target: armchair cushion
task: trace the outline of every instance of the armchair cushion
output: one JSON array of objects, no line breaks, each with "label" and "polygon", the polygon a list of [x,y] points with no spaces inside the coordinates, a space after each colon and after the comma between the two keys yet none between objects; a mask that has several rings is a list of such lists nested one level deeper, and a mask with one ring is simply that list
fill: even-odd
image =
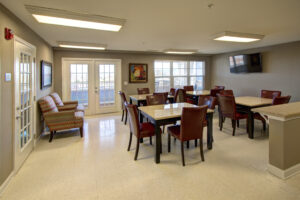
[{"label": "armchair cushion", "polygon": [[49,96],[46,96],[42,98],[39,101],[40,107],[42,111],[42,112],[44,116],[47,112],[48,113],[58,112],[58,109],[53,99]]},{"label": "armchair cushion", "polygon": [[57,93],[53,93],[49,95],[53,98],[53,99],[56,105],[59,106],[63,106],[64,104],[61,99],[59,95]]},{"label": "armchair cushion", "polygon": [[50,130],[51,131],[55,131],[74,128],[79,128],[83,126],[84,116],[83,112],[65,111],[61,111],[63,112],[49,113],[45,114],[44,116],[46,123]]}]

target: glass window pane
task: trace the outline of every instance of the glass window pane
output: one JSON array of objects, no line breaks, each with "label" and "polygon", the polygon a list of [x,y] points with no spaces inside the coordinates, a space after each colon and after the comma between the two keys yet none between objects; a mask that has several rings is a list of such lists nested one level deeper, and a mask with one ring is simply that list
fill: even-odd
[{"label": "glass window pane", "polygon": [[204,66],[204,62],[200,61],[193,61],[191,62],[190,63],[190,75],[195,76],[203,76],[205,72],[204,69],[205,69]]},{"label": "glass window pane", "polygon": [[193,85],[195,90],[203,90],[203,77],[201,76],[197,76],[199,77],[190,77],[190,85]]},{"label": "glass window pane", "polygon": [[184,88],[182,87],[187,85],[187,77],[174,77],[174,88]]},{"label": "glass window pane", "polygon": [[155,91],[158,92],[169,92],[170,90],[170,78],[155,78]]},{"label": "glass window pane", "polygon": [[174,61],[173,64],[173,76],[187,76],[187,62],[181,61]]}]

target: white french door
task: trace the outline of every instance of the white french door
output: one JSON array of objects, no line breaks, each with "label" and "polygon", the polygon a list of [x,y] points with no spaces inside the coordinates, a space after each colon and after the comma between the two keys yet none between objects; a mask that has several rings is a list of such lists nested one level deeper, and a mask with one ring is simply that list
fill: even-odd
[{"label": "white french door", "polygon": [[81,104],[85,106],[87,115],[92,115],[104,113],[117,112],[120,110],[120,99],[117,93],[121,88],[121,60],[91,59],[67,59],[63,58],[63,100],[77,100]]},{"label": "white french door", "polygon": [[14,150],[15,154],[14,165],[14,169],[17,171],[21,166],[30,153],[33,149],[35,124],[35,118],[34,114],[35,108],[34,104],[35,86],[35,54],[36,52],[35,47],[20,39],[16,38],[14,42],[14,117],[15,135],[14,134],[15,141],[15,146]]}]

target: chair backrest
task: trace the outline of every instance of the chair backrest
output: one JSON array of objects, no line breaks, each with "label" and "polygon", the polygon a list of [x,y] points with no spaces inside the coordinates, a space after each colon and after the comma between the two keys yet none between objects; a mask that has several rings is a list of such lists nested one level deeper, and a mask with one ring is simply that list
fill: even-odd
[{"label": "chair backrest", "polygon": [[266,98],[273,99],[273,98],[281,96],[281,91],[264,90],[261,90],[261,96],[262,98]]},{"label": "chair backrest", "polygon": [[174,95],[174,100],[177,104],[178,103],[186,102],[186,91],[183,89],[176,89],[175,96]]},{"label": "chair backrest", "polygon": [[147,105],[155,105],[166,104],[167,100],[168,99],[164,96],[166,95],[161,94],[159,95],[150,95],[146,96]]},{"label": "chair backrest", "polygon": [[58,112],[58,109],[52,97],[48,96],[44,96],[46,97],[42,97],[39,101],[39,104],[43,115],[45,115],[47,113]]},{"label": "chair backrest", "polygon": [[121,98],[122,111],[123,110],[125,109],[125,101],[127,104],[127,100],[124,92],[120,91],[118,92]]},{"label": "chair backrest", "polygon": [[152,94],[156,96],[157,95],[163,95],[166,99],[167,101],[168,99],[168,92],[155,92]]},{"label": "chair backrest", "polygon": [[150,92],[149,88],[137,88],[137,91],[139,95],[142,94],[150,94]]},{"label": "chair backrest", "polygon": [[233,90],[221,90],[220,93],[222,95],[229,95],[234,96]]},{"label": "chair backrest", "polygon": [[186,91],[194,91],[194,86],[190,85],[188,86],[184,86],[183,90],[184,89]]},{"label": "chair backrest", "polygon": [[273,100],[272,105],[276,105],[289,103],[291,96],[289,95],[290,96],[285,96],[275,97]]},{"label": "chair backrest", "polygon": [[220,108],[221,112],[224,117],[228,117],[232,119],[235,119],[236,113],[236,108],[235,97],[231,95],[224,95],[218,94],[218,101]]},{"label": "chair backrest", "polygon": [[207,105],[209,109],[215,109],[215,107],[217,103],[217,98],[212,96],[199,96],[198,101],[198,106],[202,106]]},{"label": "chair backrest", "polygon": [[210,96],[217,97],[217,93],[218,95],[222,89],[211,89],[210,92]]},{"label": "chair backrest", "polygon": [[125,103],[125,106],[128,112],[129,117],[129,121],[130,129],[131,133],[137,136],[138,138],[140,135],[140,124],[138,119],[138,115],[137,106],[132,104]]},{"label": "chair backrest", "polygon": [[57,107],[58,106],[64,106],[64,104],[61,99],[59,95],[57,93],[53,93],[49,95],[53,98],[53,99]]},{"label": "chair backrest", "polygon": [[171,88],[170,91],[170,95],[175,96],[176,89],[175,88]]},{"label": "chair backrest", "polygon": [[203,130],[203,123],[206,118],[207,108],[209,107],[205,106],[200,106],[202,107],[184,107],[182,111],[181,122],[180,139],[183,141],[191,140],[196,139],[202,138]]},{"label": "chair backrest", "polygon": [[225,88],[225,86],[215,86],[214,90],[215,89],[219,89],[224,90]]}]

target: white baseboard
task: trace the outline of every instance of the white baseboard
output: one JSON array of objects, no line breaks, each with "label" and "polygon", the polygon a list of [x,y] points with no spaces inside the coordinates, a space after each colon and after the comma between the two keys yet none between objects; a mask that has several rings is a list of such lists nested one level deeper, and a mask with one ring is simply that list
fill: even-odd
[{"label": "white baseboard", "polygon": [[270,164],[268,164],[268,171],[272,174],[282,179],[287,179],[291,177],[300,172],[300,163],[298,164],[293,166],[285,170],[280,169]]},{"label": "white baseboard", "polygon": [[4,184],[0,185],[0,198],[2,196],[2,192],[3,192],[10,182],[13,176],[14,176],[14,172],[11,172],[11,173],[3,183]]}]

